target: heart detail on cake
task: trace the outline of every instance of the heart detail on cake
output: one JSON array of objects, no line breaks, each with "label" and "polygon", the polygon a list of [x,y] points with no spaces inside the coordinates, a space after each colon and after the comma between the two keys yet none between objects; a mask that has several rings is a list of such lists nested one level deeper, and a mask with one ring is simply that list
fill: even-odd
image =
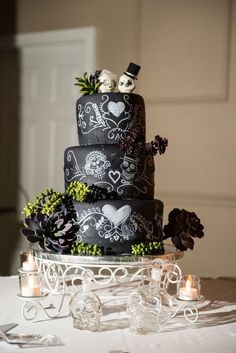
[{"label": "heart detail on cake", "polygon": [[87,225],[83,225],[81,229],[83,232],[83,233],[87,231],[89,228],[89,226]]},{"label": "heart detail on cake", "polygon": [[131,213],[131,208],[129,205],[125,205],[118,209],[117,209],[113,206],[109,204],[103,206],[102,210],[104,214],[110,222],[114,224],[116,228],[120,223],[124,223]]},{"label": "heart detail on cake", "polygon": [[119,117],[125,109],[125,104],[122,102],[117,102],[117,103],[112,101],[110,103],[109,101],[107,108],[108,106],[108,110],[116,117]]},{"label": "heart detail on cake", "polygon": [[110,170],[108,174],[113,183],[117,183],[121,176],[121,174],[118,170],[114,171]]}]

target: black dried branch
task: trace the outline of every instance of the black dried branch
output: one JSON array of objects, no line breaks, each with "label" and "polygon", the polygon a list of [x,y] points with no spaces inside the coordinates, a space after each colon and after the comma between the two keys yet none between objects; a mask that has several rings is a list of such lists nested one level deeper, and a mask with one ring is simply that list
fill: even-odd
[{"label": "black dried branch", "polygon": [[150,155],[155,156],[158,152],[161,156],[166,150],[167,145],[168,147],[168,141],[166,138],[162,138],[158,135],[156,135],[154,140],[148,143],[146,142],[145,137],[140,128],[135,126],[127,136],[126,138],[120,141],[118,145],[120,150],[125,150],[128,154],[135,155]]}]

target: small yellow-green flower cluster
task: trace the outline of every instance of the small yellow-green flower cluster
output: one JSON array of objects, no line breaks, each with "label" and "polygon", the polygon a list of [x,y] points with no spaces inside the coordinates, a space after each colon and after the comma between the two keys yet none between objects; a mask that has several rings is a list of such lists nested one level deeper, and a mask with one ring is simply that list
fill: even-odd
[{"label": "small yellow-green flower cluster", "polygon": [[59,192],[55,191],[51,188],[45,190],[45,193],[41,193],[33,199],[36,201],[33,203],[28,203],[24,208],[22,212],[25,217],[30,217],[33,213],[37,213],[39,209],[42,214],[51,215],[56,206],[62,203],[63,195]]},{"label": "small yellow-green flower cluster", "polygon": [[67,195],[71,196],[74,200],[81,202],[84,202],[87,196],[90,191],[89,187],[84,183],[78,181],[74,181],[69,184],[66,190]]},{"label": "small yellow-green flower cluster", "polygon": [[156,254],[160,254],[164,253],[164,249],[163,244],[162,242],[143,242],[139,244],[132,245],[132,254],[135,255],[147,255]]},{"label": "small yellow-green flower cluster", "polygon": [[77,242],[73,244],[72,243],[71,251],[71,255],[87,255],[98,256],[102,256],[103,254],[101,247],[100,247],[96,244],[89,244],[82,242]]},{"label": "small yellow-green flower cluster", "polygon": [[42,213],[48,215],[52,214],[52,213],[56,206],[62,203],[62,194],[59,192],[54,192],[50,197],[45,203],[42,210]]}]

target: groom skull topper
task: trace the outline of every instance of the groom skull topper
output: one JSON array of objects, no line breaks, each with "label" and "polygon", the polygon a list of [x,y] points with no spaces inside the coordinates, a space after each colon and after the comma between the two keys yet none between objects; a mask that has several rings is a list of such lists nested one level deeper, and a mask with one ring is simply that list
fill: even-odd
[{"label": "groom skull topper", "polygon": [[135,79],[137,79],[137,76],[140,69],[140,66],[133,63],[130,63],[126,71],[123,75],[121,75],[119,79],[118,88],[121,93],[132,93],[135,88]]}]

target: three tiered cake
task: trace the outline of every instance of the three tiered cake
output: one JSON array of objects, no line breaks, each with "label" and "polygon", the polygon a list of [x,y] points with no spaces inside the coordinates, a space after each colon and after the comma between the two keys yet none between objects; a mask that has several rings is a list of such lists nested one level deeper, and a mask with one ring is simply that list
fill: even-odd
[{"label": "three tiered cake", "polygon": [[56,192],[52,189],[48,189],[37,197],[33,203],[28,203],[22,212],[25,216],[24,227],[20,232],[32,243],[38,243],[41,248],[48,251],[84,255],[139,255],[160,253],[164,251],[162,240],[170,237],[178,249],[183,250],[192,249],[194,244],[192,237],[202,237],[204,233],[200,220],[195,213],[177,209],[172,210],[169,215],[169,223],[163,228],[163,202],[154,198],[154,155],[165,153],[168,141],[157,135],[152,142],[146,143],[146,133],[145,106],[143,98],[133,92],[140,67],[132,62],[119,80],[118,86],[119,92],[115,92],[116,82],[116,75],[107,70],[96,71],[94,75],[88,76],[86,72],[82,78],[76,78],[77,82],[83,95],[76,101],[76,111],[79,146],[69,147],[65,150],[64,159],[65,193]]},{"label": "three tiered cake", "polygon": [[75,207],[80,228],[77,234],[81,241],[97,244],[104,247],[105,253],[124,254],[131,254],[131,245],[148,240],[153,241],[162,241],[163,202],[154,199],[154,171],[155,167],[153,155],[142,153],[138,154],[127,149],[123,150],[119,147],[120,140],[128,137],[133,127],[137,125],[142,126],[141,134],[145,137],[145,108],[143,98],[137,94],[129,93],[116,93],[111,92],[82,96],[77,102],[76,106],[78,131],[80,146],[66,148],[64,166],[66,187],[73,181],[79,181],[100,186],[110,191],[115,191],[120,199],[99,201],[92,205],[84,203],[75,202]]}]

